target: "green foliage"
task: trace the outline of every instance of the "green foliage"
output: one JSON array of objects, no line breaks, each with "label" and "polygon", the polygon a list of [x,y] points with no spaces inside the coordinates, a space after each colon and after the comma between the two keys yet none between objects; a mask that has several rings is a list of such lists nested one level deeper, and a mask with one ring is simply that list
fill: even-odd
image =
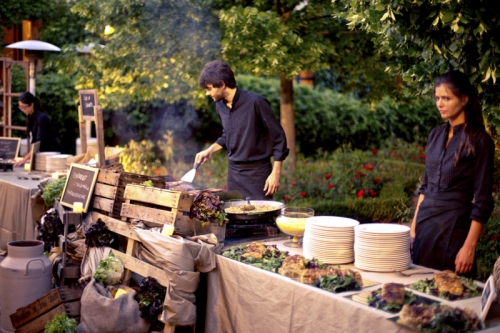
[{"label": "green foliage", "polygon": [[42,195],[41,195],[44,200],[45,205],[49,207],[51,207],[54,201],[55,200],[59,200],[62,194],[66,181],[66,177],[62,177],[62,178],[53,181],[49,183],[44,187]]},{"label": "green foliage", "polygon": [[125,172],[133,173],[152,176],[161,174],[162,163],[155,152],[155,147],[154,143],[148,140],[143,140],[139,142],[131,141],[124,148],[120,155],[120,162],[123,166]]},{"label": "green foliage", "polygon": [[484,229],[477,244],[476,251],[478,278],[481,281],[486,281],[493,271],[494,265],[498,258],[500,258],[500,216],[498,194],[497,192],[496,197],[495,211],[490,219],[484,226]]},{"label": "green foliage", "polygon": [[120,259],[111,252],[108,256],[100,261],[96,270],[93,276],[97,282],[103,282],[109,284],[119,284],[123,276],[124,268],[123,264]]},{"label": "green foliage", "polygon": [[[53,9],[55,5],[55,1],[51,0],[28,0],[24,1],[14,0],[3,0],[0,9],[0,22],[2,22],[2,26],[8,29],[21,24],[22,20],[35,20],[41,22],[47,22],[54,18]],[[4,34],[4,30],[0,28],[0,40],[3,40]]]},{"label": "green foliage", "polygon": [[[302,85],[294,86],[294,103],[297,145],[301,153],[307,156],[317,154],[318,150],[333,151],[339,147],[349,145],[354,149],[380,148],[384,146],[387,139],[393,137],[402,139],[408,142],[417,142],[421,144],[426,143],[428,132],[442,122],[432,100],[428,99],[410,104],[394,102],[388,98],[384,98],[378,103],[373,105],[373,110],[367,105],[352,97],[340,94],[327,89],[317,89]],[[256,92],[268,99],[275,114],[279,117],[279,81],[247,75],[238,75],[237,79],[238,87]],[[198,113],[202,119],[202,126],[198,131],[198,138],[213,141],[219,136],[220,132],[214,130],[222,128],[213,106],[208,103],[200,106]]]},{"label": "green foliage", "polygon": [[56,314],[53,319],[47,322],[45,326],[44,333],[71,333],[76,332],[77,323],[75,319],[67,317],[66,312],[61,314]]},{"label": "green foliage", "polygon": [[477,86],[487,107],[486,112],[490,123],[495,126],[500,126],[500,118],[497,106],[499,102],[499,87],[496,83],[497,69],[500,65],[499,53],[500,35],[500,8],[495,1],[461,1],[437,0],[432,2],[419,0],[333,0],[337,15],[348,20],[348,25],[353,29],[357,28],[375,34],[375,41],[382,51],[394,59],[386,66],[389,72],[400,75],[405,82],[415,87],[423,94],[430,92],[435,78],[450,68],[459,69],[468,74],[473,84]]},{"label": "green foliage", "polygon": [[[204,64],[217,56],[219,38],[216,19],[212,14],[204,1],[173,1],[169,0],[153,1],[139,0],[135,1],[121,0],[104,1],[94,0],[78,0],[71,10],[87,23],[85,28],[92,37],[87,38],[86,42],[95,44],[90,57],[84,58],[78,65],[79,71],[77,88],[98,88],[101,105],[115,109],[134,103],[164,100],[170,103],[186,99],[201,97],[201,91],[197,89],[197,78]],[[115,32],[105,34],[105,26],[113,28]]]}]

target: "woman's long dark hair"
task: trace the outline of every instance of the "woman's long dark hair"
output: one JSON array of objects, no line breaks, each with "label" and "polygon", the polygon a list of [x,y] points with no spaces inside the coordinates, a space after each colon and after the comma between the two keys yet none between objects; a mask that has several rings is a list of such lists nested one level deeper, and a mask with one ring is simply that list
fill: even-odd
[{"label": "woman's long dark hair", "polygon": [[37,111],[43,111],[42,105],[39,99],[35,96],[29,92],[28,91],[23,93],[22,93],[19,98],[19,101],[25,104],[31,105],[29,104],[34,104],[34,110]]},{"label": "woman's long dark hair", "polygon": [[434,94],[436,88],[444,84],[447,88],[451,90],[454,95],[461,99],[467,96],[469,100],[465,106],[465,123],[461,142],[458,149],[455,154],[454,159],[454,163],[456,166],[462,151],[466,151],[466,156],[475,155],[474,143],[478,133],[485,132],[485,128],[481,103],[478,97],[475,87],[471,85],[470,81],[467,75],[459,71],[449,71],[440,76],[435,82],[434,87]]},{"label": "woman's long dark hair", "polygon": [[[27,92],[22,93],[19,98],[19,101],[25,104],[29,105],[33,104],[34,108],[34,109],[33,113],[38,112],[43,112],[42,106],[40,100],[35,96],[31,93],[27,91]],[[30,117],[26,117],[26,124],[28,135],[29,137],[29,133],[32,129],[32,125],[30,122]]]}]

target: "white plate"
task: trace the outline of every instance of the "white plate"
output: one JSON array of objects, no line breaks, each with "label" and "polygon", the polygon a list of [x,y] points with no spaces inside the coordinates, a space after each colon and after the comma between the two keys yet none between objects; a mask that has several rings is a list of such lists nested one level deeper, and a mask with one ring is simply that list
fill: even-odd
[{"label": "white plate", "polygon": [[308,222],[315,226],[323,227],[338,228],[351,228],[355,226],[359,225],[359,221],[352,219],[343,217],[331,216],[316,216],[308,218]]},{"label": "white plate", "polygon": [[397,224],[381,223],[370,223],[366,224],[359,225],[354,227],[356,232],[360,232],[380,234],[404,233],[410,231],[410,227]]}]

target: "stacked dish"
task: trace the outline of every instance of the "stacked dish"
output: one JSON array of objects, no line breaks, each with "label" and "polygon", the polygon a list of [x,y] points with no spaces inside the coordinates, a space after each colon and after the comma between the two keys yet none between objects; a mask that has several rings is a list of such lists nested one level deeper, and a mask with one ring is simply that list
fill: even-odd
[{"label": "stacked dish", "polygon": [[315,216],[307,219],[303,242],[303,253],[306,258],[315,258],[327,264],[343,264],[353,262],[354,258],[354,227],[360,224],[358,221],[348,218],[332,216]]},{"label": "stacked dish", "polygon": [[61,153],[59,152],[40,152],[35,154],[35,166],[34,170],[45,171],[47,171],[47,157],[50,156],[54,155],[58,155]]},{"label": "stacked dish", "polygon": [[49,171],[58,171],[65,170],[67,169],[66,162],[68,158],[73,156],[74,155],[62,154],[58,154],[56,155],[50,155],[46,157],[46,170]]},{"label": "stacked dish", "polygon": [[355,266],[363,270],[381,272],[388,272],[396,270],[404,270],[409,268],[411,262],[410,249],[410,227],[394,224],[371,223],[355,226],[355,240],[354,244],[355,256]]}]

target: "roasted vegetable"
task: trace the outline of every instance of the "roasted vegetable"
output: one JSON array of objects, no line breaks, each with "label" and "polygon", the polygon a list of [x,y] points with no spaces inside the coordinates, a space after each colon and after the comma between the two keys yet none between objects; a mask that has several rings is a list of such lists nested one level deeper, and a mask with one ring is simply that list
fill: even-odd
[{"label": "roasted vegetable", "polygon": [[224,202],[220,200],[218,196],[209,191],[202,191],[196,195],[190,208],[189,218],[193,219],[195,218],[203,222],[207,222],[216,223],[220,226],[228,222],[226,215],[224,211]]}]

